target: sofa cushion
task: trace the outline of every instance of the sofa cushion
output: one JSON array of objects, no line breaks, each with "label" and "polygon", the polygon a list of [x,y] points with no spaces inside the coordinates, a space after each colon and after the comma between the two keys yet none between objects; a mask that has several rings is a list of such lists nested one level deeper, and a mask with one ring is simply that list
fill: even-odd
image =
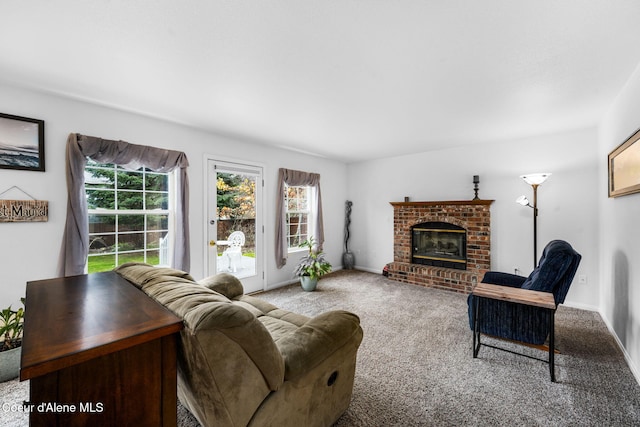
[{"label": "sofa cushion", "polygon": [[276,318],[269,316],[261,316],[259,320],[269,332],[276,344],[280,341],[285,337],[294,332],[300,327],[292,323]]},{"label": "sofa cushion", "polygon": [[134,262],[122,264],[113,270],[140,289],[149,281],[160,276],[167,276],[185,279],[188,281],[194,281],[193,277],[188,273],[182,271],[169,268],[159,267],[155,267],[145,263],[137,263]]},{"label": "sofa cushion", "polygon": [[[282,383],[284,376],[284,361],[268,330],[264,327],[255,314],[221,294],[184,277],[176,270],[160,268],[140,263],[129,263],[115,268],[116,272],[140,288],[149,296],[181,318],[187,328],[181,334],[192,334],[205,348],[209,338],[220,334],[238,345],[258,367],[272,390],[276,390]],[[202,349],[207,354],[207,348]]]},{"label": "sofa cushion", "polygon": [[203,304],[212,302],[231,303],[229,299],[223,295],[196,283],[189,274],[181,271],[167,268],[157,267],[142,263],[126,263],[113,270],[139,288],[152,298],[184,320],[188,327],[193,327],[186,318],[188,313],[195,308]]}]

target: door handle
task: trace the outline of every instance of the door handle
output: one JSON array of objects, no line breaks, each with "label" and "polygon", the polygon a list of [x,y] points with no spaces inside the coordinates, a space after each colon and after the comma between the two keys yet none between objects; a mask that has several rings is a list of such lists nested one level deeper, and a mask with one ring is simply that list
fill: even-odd
[{"label": "door handle", "polygon": [[209,242],[209,246],[213,247],[214,246],[216,245],[216,241],[214,240],[210,240]]}]

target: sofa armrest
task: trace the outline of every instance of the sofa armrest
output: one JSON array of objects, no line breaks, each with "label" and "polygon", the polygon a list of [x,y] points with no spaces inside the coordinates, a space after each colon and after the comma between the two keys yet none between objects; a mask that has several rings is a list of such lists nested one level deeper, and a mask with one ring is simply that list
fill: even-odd
[{"label": "sofa armrest", "polygon": [[488,271],[484,276],[481,283],[488,283],[505,286],[520,288],[527,278],[523,276],[508,273],[492,271]]},{"label": "sofa armrest", "polygon": [[285,380],[294,380],[314,368],[333,353],[352,341],[357,348],[362,339],[362,331],[358,316],[346,311],[338,310],[324,313],[311,319],[295,331],[278,342],[278,346],[285,362]]},{"label": "sofa armrest", "polygon": [[226,297],[230,300],[240,295],[243,295],[244,291],[242,284],[238,278],[228,273],[221,273],[204,278],[196,282]]}]

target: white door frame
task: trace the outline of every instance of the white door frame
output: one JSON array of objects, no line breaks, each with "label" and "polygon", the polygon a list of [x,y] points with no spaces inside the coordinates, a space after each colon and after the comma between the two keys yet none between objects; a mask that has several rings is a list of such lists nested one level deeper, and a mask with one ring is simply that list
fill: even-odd
[{"label": "white door frame", "polygon": [[[262,224],[261,230],[256,230],[256,248],[260,248],[257,255],[261,258],[256,264],[256,274],[262,278],[261,283],[261,290],[266,290],[267,277],[266,268],[266,253],[265,220],[266,215],[265,200],[266,200],[265,191],[264,178],[266,174],[266,166],[262,163],[211,154],[205,154],[203,157],[203,195],[203,216],[204,222],[203,243],[203,268],[205,277],[217,274],[217,271],[209,271],[209,252],[210,248],[208,234],[210,222],[213,218],[209,218],[209,190],[210,180],[209,162],[216,162],[236,164],[239,166],[247,166],[261,169],[262,173],[262,182],[257,184],[262,184],[262,195],[260,200],[256,199],[256,217],[259,216]],[[261,266],[262,271],[258,271],[258,266]]]}]

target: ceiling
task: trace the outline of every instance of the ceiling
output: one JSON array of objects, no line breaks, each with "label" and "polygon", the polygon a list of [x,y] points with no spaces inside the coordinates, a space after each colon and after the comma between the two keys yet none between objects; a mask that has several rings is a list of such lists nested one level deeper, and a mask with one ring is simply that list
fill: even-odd
[{"label": "ceiling", "polygon": [[349,162],[478,143],[493,142],[596,125],[640,61],[640,0],[415,0],[195,0],[185,1],[67,0],[3,1],[0,16],[0,81],[181,123],[218,133]]}]

